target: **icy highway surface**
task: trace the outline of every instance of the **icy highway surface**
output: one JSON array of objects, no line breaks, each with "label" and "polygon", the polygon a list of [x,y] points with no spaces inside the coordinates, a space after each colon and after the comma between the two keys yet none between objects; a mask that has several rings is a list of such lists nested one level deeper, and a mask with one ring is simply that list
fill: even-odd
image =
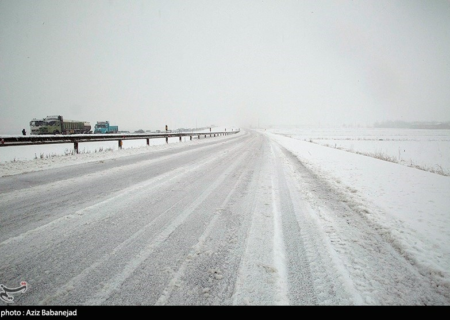
[{"label": "icy highway surface", "polygon": [[205,139],[203,143],[131,156],[0,178],[0,284],[18,284],[24,280],[30,285],[26,293],[14,296],[14,305],[330,305],[447,303],[435,290],[426,277],[422,275],[378,233],[376,227],[348,206],[342,196],[305,167],[297,158],[263,133],[244,131],[235,135]]}]

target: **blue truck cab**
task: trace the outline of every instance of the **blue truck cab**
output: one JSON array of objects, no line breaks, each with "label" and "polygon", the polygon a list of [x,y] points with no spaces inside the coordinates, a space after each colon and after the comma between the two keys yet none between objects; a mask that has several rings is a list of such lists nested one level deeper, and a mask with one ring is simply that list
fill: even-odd
[{"label": "blue truck cab", "polygon": [[109,123],[109,121],[97,121],[97,123],[95,125],[94,133],[102,134],[113,133],[118,133],[118,126],[111,126]]}]

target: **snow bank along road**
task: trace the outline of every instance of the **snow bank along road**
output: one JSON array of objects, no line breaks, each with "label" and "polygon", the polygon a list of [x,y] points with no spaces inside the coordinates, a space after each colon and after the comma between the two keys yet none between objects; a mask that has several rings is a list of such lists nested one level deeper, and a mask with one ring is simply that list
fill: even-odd
[{"label": "snow bank along road", "polygon": [[0,283],[15,288],[24,280],[30,285],[26,293],[15,295],[14,305],[339,305],[448,304],[449,300],[433,286],[432,281],[420,273],[377,232],[377,227],[346,205],[341,195],[307,169],[291,154],[264,134],[243,130],[237,135],[207,139],[195,145],[186,143],[179,147],[120,158],[0,178]]}]

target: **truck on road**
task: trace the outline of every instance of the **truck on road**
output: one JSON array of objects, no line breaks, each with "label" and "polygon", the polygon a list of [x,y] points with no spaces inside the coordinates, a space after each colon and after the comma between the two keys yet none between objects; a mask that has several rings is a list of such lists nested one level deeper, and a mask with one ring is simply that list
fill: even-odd
[{"label": "truck on road", "polygon": [[34,119],[30,121],[30,132],[32,135],[53,134],[87,134],[92,133],[90,123],[86,121],[69,120],[65,119],[60,115],[56,115],[54,116],[48,116],[42,119]]},{"label": "truck on road", "polygon": [[99,134],[118,133],[118,130],[119,132],[118,126],[114,126],[110,125],[109,121],[97,121],[97,123],[95,125],[94,134]]}]

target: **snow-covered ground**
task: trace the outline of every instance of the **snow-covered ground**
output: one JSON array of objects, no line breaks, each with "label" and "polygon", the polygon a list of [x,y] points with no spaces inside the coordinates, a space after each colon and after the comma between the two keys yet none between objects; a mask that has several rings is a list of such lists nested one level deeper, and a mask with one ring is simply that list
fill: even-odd
[{"label": "snow-covered ground", "polygon": [[[322,181],[326,183],[345,199],[346,204],[379,228],[379,233],[422,273],[430,276],[448,299],[450,298],[450,209],[450,177],[446,174],[450,168],[450,132],[446,130],[422,131],[408,130],[341,129],[259,129],[256,130],[283,146],[299,159],[301,163]],[[111,150],[46,157],[23,161],[1,161],[0,166],[0,176],[7,176],[51,168],[120,157],[167,148],[177,148],[186,143],[201,143],[205,141],[195,139],[191,141],[153,144],[146,146],[125,148],[121,150]],[[6,152],[13,153],[14,147],[0,148],[1,155],[6,158]],[[334,231],[324,227],[323,232],[329,233]],[[353,239],[363,245],[365,240]],[[417,163],[420,167],[410,165]]]},{"label": "snow-covered ground", "polygon": [[[392,243],[399,248],[408,259],[421,267],[422,272],[432,274],[450,293],[450,204],[450,176],[422,169],[442,168],[445,173],[450,173],[450,130],[418,130],[340,129],[270,129],[260,130],[292,152],[302,163],[337,190],[339,190],[352,200],[349,205],[357,209],[375,223],[383,227],[387,236],[392,238]],[[380,154],[393,157],[392,162],[380,159]],[[422,164],[421,170],[409,164]]]},{"label": "snow-covered ground", "polygon": [[450,130],[404,129],[366,128],[294,128],[292,129],[271,129],[270,132],[277,133],[299,140],[307,141],[330,147],[377,158],[428,171],[434,172],[445,175],[450,175]]}]

